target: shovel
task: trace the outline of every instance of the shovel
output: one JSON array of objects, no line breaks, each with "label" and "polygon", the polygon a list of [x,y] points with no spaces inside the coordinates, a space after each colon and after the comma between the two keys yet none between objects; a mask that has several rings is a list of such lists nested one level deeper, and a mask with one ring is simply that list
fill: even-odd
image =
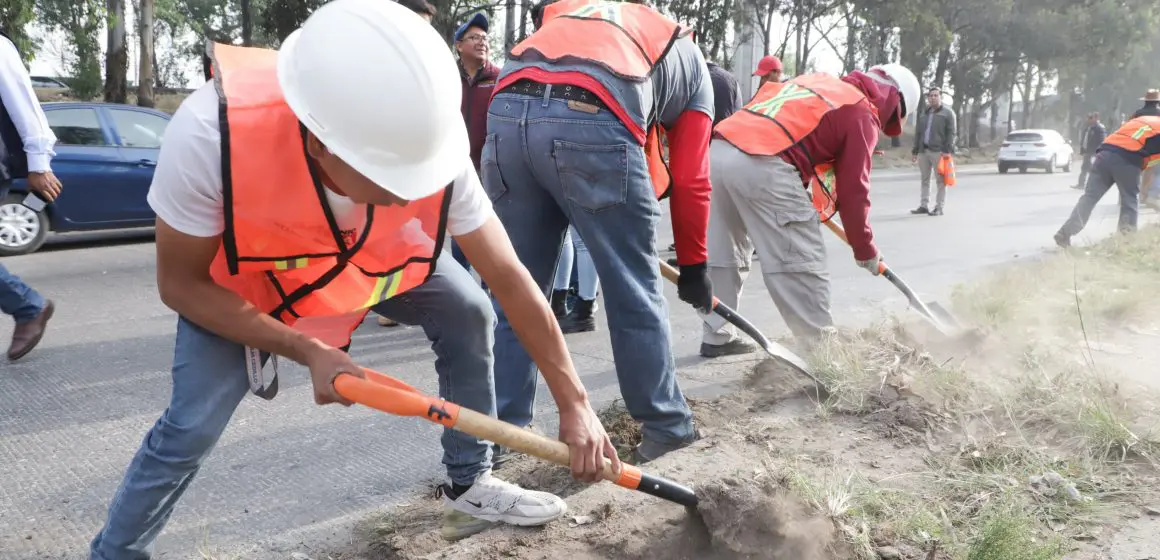
[{"label": "shovel", "polygon": [[[817,396],[820,401],[822,392],[829,392],[826,388],[813,374],[805,361],[785,347],[767,338],[750,322],[714,297],[711,312],[715,313],[744,332],[762,347],[773,358],[807,377],[814,382]],[[675,285],[679,282],[679,272],[666,262],[658,259],[658,263],[663,276]]]},{"label": "shovel", "polygon": [[[384,374],[364,369],[365,380],[350,374],[339,374],[334,381],[335,390],[347,400],[394,415],[418,417],[562,466],[570,466],[570,454],[567,445],[444,400],[426,395],[406,383]],[[644,493],[688,507],[696,507],[697,499],[693,490],[672,481],[642,472],[639,468],[622,462],[621,472],[617,474],[611,469],[611,461],[605,458],[601,477],[622,487]]]},{"label": "shovel", "polygon": [[[944,308],[936,302],[922,302],[915,292],[890,268],[884,262],[879,261],[879,273],[888,280],[905,295],[911,305],[941,334],[948,337],[952,337],[961,334],[962,329],[961,323],[957,320]],[[845,243],[849,246],[849,241],[842,228],[831,219],[823,222],[829,229]]]}]

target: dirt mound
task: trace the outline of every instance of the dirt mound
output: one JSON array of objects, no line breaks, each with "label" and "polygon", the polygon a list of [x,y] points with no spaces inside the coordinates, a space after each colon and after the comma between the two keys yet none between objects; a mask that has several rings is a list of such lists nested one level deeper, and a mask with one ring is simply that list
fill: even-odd
[{"label": "dirt mound", "polygon": [[697,509],[710,533],[713,546],[721,554],[729,552],[745,557],[762,558],[773,560],[821,560],[828,557],[826,551],[834,541],[835,535],[833,524],[824,518],[809,514],[803,504],[783,490],[764,487],[750,481],[727,480],[704,485],[697,490],[699,502]]}]

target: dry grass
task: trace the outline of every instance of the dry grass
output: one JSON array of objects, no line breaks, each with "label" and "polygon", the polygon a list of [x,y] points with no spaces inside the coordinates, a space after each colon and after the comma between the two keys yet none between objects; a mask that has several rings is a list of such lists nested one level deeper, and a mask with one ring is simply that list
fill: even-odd
[{"label": "dry grass", "polygon": [[633,451],[641,442],[642,437],[639,423],[633,419],[620,400],[617,400],[597,414],[617,451],[618,456],[625,461],[631,461]]},{"label": "dry grass", "polygon": [[956,291],[956,311],[964,320],[985,326],[991,333],[981,352],[952,351],[954,358],[938,359],[923,352],[897,323],[829,337],[811,353],[810,362],[832,393],[821,409],[827,413],[874,415],[906,408],[898,419],[916,435],[924,435],[929,452],[922,472],[895,473],[875,481],[849,464],[818,469],[792,461],[766,464],[768,472],[834,521],[859,559],[872,560],[882,542],[896,544],[924,557],[963,560],[1047,560],[1060,558],[1092,530],[1155,494],[1156,459],[1160,446],[1155,434],[1158,407],[1153,394],[1124,395],[1113,371],[1093,367],[1086,341],[1095,333],[1144,324],[1158,315],[1153,290],[1160,285],[1160,228],[1149,229],[999,271],[986,281]]}]

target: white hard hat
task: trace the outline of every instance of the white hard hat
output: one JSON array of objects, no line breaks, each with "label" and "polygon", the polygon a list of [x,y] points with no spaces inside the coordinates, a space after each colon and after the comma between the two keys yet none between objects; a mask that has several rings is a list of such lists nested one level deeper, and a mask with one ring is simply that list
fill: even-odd
[{"label": "white hard hat", "polygon": [[905,119],[909,114],[917,109],[920,95],[920,84],[915,75],[908,68],[896,63],[890,63],[872,66],[871,71],[876,69],[881,71],[893,80],[897,87],[901,97],[903,106],[899,115],[901,119]]},{"label": "white hard hat", "polygon": [[287,103],[302,123],[335,155],[384,189],[408,201],[429,196],[453,181],[463,170],[469,154],[468,135],[460,112],[461,86],[456,63],[439,33],[412,11],[396,2],[381,0],[334,0],[321,6],[283,42],[278,55],[277,77]]}]

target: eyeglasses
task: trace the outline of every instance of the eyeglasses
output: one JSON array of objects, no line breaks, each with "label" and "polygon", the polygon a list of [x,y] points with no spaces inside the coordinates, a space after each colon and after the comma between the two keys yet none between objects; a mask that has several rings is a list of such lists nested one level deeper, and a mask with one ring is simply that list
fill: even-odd
[{"label": "eyeglasses", "polygon": [[487,35],[483,34],[472,34],[470,35],[466,35],[461,38],[461,41],[478,42],[485,42],[487,39]]}]

